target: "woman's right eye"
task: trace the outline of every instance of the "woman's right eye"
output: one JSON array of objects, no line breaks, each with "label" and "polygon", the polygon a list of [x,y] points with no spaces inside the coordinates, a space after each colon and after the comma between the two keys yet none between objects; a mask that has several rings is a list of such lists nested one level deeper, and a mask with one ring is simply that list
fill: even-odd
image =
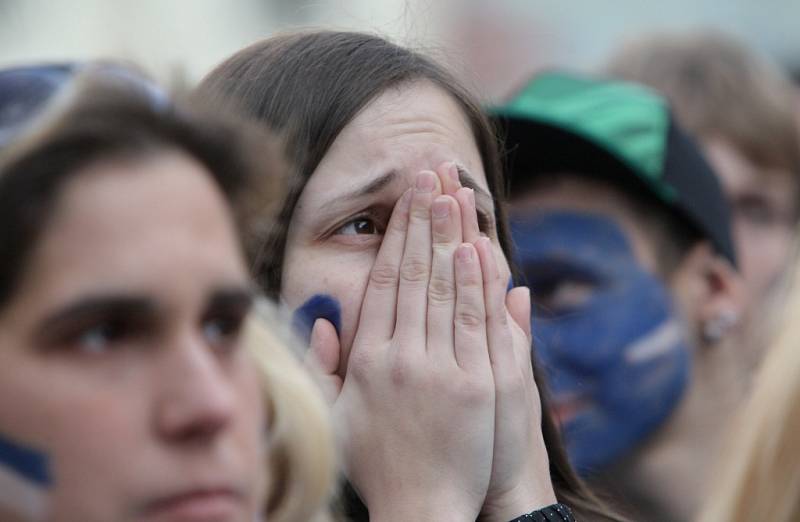
[{"label": "woman's right eye", "polygon": [[370,235],[381,234],[382,232],[372,219],[366,218],[357,218],[348,222],[335,231],[335,235]]}]

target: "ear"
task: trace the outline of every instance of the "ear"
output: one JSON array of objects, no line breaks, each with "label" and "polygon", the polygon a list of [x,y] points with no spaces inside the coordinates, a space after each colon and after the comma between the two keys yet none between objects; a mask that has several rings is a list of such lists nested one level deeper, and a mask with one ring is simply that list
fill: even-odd
[{"label": "ear", "polygon": [[715,344],[734,331],[743,313],[745,303],[744,286],[741,276],[728,260],[716,253],[706,240],[693,246],[684,258],[672,277],[672,288],[681,310],[692,325],[697,339],[701,339],[706,344]]}]

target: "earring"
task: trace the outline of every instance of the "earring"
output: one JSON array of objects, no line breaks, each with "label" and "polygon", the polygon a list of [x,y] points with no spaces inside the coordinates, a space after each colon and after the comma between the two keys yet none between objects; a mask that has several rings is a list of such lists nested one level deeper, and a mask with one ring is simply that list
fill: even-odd
[{"label": "earring", "polygon": [[737,324],[739,318],[737,313],[731,310],[723,310],[718,316],[707,321],[703,327],[703,336],[705,341],[710,344],[714,344],[720,342],[726,335],[731,328]]}]

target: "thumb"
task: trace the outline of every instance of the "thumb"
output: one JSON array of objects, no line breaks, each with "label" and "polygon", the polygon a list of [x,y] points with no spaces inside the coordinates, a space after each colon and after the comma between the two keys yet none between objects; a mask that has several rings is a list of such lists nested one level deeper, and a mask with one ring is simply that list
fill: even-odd
[{"label": "thumb", "polygon": [[531,328],[531,310],[530,291],[528,287],[521,286],[514,288],[507,293],[506,300],[506,307],[512,318],[523,331],[530,342],[532,337]]},{"label": "thumb", "polygon": [[341,351],[339,341],[335,327],[326,319],[319,318],[314,323],[311,331],[309,348],[304,361],[306,366],[321,386],[326,397],[331,403],[338,397],[342,386],[342,379],[337,373]]}]

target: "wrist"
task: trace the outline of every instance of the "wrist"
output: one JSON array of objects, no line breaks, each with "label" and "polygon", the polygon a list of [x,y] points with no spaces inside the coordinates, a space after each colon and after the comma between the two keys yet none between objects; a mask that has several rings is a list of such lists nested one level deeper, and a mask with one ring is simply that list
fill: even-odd
[{"label": "wrist", "polygon": [[482,509],[481,516],[481,522],[506,522],[515,519],[521,515],[547,507],[557,503],[557,501],[552,484],[548,477],[546,484],[542,484],[537,487],[527,487],[519,486],[487,500]]},{"label": "wrist", "polygon": [[403,500],[395,498],[388,498],[374,506],[368,505],[371,522],[406,522],[410,520],[422,522],[440,522],[444,520],[455,522],[474,522],[478,516],[478,509],[470,508],[468,504],[445,500],[440,498],[425,499],[417,498]]},{"label": "wrist", "polygon": [[542,509],[526,513],[510,521],[511,522],[576,522],[575,518],[570,508],[563,504],[558,503],[546,507]]}]

